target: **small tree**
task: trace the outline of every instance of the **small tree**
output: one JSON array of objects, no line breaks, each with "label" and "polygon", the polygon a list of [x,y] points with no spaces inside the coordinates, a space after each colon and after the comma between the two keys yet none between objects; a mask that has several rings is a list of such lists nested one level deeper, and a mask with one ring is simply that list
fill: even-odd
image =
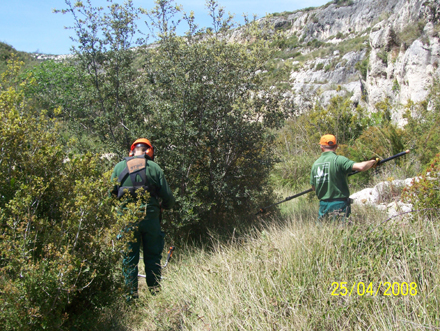
[{"label": "small tree", "polygon": [[[207,6],[213,21],[213,26],[203,35],[196,34],[191,27],[185,37],[177,37],[173,30],[160,29],[158,46],[152,50],[144,65],[145,75],[151,84],[146,85],[148,98],[156,111],[149,122],[153,140],[158,147],[158,159],[175,191],[178,203],[173,219],[173,227],[205,232],[207,227],[226,229],[246,222],[246,217],[254,213],[258,204],[266,204],[271,200],[267,184],[269,173],[274,161],[272,145],[275,137],[267,129],[280,127],[287,112],[282,109],[281,96],[265,87],[265,74],[257,74],[263,69],[270,56],[269,42],[264,30],[259,29],[256,22],[251,22],[241,30],[241,42],[228,42],[231,32],[231,16],[224,16],[224,10],[214,1],[207,1]],[[169,15],[164,9],[164,1],[159,1],[149,17],[156,18],[156,26],[160,25],[160,19]]]},{"label": "small tree", "polygon": [[72,28],[76,36],[71,39],[77,44],[72,47],[74,56],[73,60],[76,70],[80,71],[79,76],[84,89],[78,90],[77,99],[82,101],[80,107],[76,106],[72,108],[67,105],[62,109],[67,118],[75,120],[69,122],[76,126],[78,132],[84,132],[85,128],[89,134],[96,136],[106,145],[107,150],[121,154],[134,140],[139,132],[145,131],[144,120],[151,112],[146,106],[145,99],[141,92],[141,83],[137,82],[138,72],[135,66],[136,53],[133,48],[145,44],[145,39],[136,37],[141,34],[137,27],[136,22],[139,18],[140,10],[133,6],[133,1],[129,0],[120,5],[108,0],[109,5],[105,8],[93,6],[90,0],[78,1],[73,4],[70,0],[64,0],[69,8],[55,11],[65,14],[71,14],[76,22]]}]

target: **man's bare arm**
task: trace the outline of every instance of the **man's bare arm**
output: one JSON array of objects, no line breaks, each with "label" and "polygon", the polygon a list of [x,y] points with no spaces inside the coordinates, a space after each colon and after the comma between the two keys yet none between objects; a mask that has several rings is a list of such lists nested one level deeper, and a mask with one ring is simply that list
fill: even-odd
[{"label": "man's bare arm", "polygon": [[378,162],[376,161],[378,160],[374,159],[372,160],[371,160],[360,162],[355,163],[352,168],[353,171],[360,171],[360,172],[368,170],[372,167]]}]

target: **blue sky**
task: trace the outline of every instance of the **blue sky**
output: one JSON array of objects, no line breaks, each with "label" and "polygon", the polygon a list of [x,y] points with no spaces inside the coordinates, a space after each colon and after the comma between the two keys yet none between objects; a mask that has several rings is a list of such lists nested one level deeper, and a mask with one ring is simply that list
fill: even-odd
[{"label": "blue sky", "polygon": [[[64,29],[65,26],[71,26],[73,19],[68,15],[56,14],[52,13],[52,8],[60,9],[67,8],[64,0],[0,0],[0,41],[9,44],[19,51],[44,53],[49,54],[69,54],[72,43],[69,37],[74,31]],[[291,11],[308,7],[319,7],[331,0],[311,0],[307,1],[293,0],[220,0],[219,4],[227,11],[236,15],[236,19],[238,22],[244,12],[250,16],[255,14],[259,17],[263,17],[268,13]],[[196,21],[200,27],[210,25],[205,6],[205,0],[177,0],[176,3],[181,4],[186,12],[195,11]],[[154,0],[133,0],[135,6],[150,9],[154,7]],[[92,0],[93,5],[107,5],[106,0]],[[138,23],[142,31],[148,32],[142,23]],[[123,0],[114,0],[113,2],[123,3]]]}]

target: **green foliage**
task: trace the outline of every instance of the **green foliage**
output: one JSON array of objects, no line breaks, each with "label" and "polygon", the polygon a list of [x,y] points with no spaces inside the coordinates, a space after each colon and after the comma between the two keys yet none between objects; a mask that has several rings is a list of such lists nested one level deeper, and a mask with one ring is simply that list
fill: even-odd
[{"label": "green foliage", "polygon": [[382,60],[382,63],[386,65],[388,64],[388,51],[387,53],[386,49],[383,49],[377,53],[377,57]]},{"label": "green foliage", "polygon": [[324,65],[325,64],[321,62],[319,63],[315,66],[315,70],[317,71],[323,69]]},{"label": "green foliage", "polygon": [[366,80],[368,71],[369,61],[369,56],[366,56],[363,60],[356,63],[355,65],[355,69],[357,69],[360,73],[363,80]]},{"label": "green foliage", "polygon": [[315,160],[319,157],[319,146],[315,141],[311,140],[308,132],[306,126],[307,121],[306,116],[299,116],[288,120],[283,128],[278,132],[278,136],[274,146],[277,154],[278,161],[274,169],[271,173],[271,179],[274,187],[285,187],[294,190],[299,190],[309,185],[310,178],[309,177],[311,166]]},{"label": "green foliage", "polygon": [[312,41],[307,42],[307,46],[312,48],[315,49],[321,47],[323,45],[324,45],[326,44],[322,42],[317,39],[313,39]]},{"label": "green foliage", "polygon": [[410,102],[406,105],[406,109],[405,116],[408,122],[405,128],[408,135],[408,140],[410,143],[410,147],[416,151],[422,164],[427,165],[434,157],[438,153],[440,153],[440,134],[438,129],[440,125],[440,82],[436,79],[432,86],[426,102],[422,102],[417,104]]},{"label": "green foliage", "polygon": [[275,31],[284,31],[288,30],[292,27],[292,23],[289,21],[283,21],[281,22],[276,24],[275,27]]},{"label": "green foliage", "polygon": [[16,50],[11,46],[5,43],[0,42],[0,74],[7,70],[7,61],[12,60],[14,55],[16,59],[23,62],[23,69],[31,67],[39,63],[40,62],[29,54],[25,52],[21,52]]},{"label": "green foliage", "polygon": [[317,105],[313,110],[290,119],[279,133],[277,140],[277,154],[279,161],[273,173],[272,180],[279,185],[287,186],[298,189],[308,185],[309,179],[310,168],[313,163],[320,154],[319,144],[319,140],[322,135],[329,133],[336,135],[341,148],[339,150],[343,155],[346,150],[346,145],[350,144],[356,140],[369,125],[368,117],[360,106],[353,110],[351,101],[349,97],[335,96],[331,101],[327,108]]},{"label": "green foliage", "polygon": [[408,46],[412,44],[415,40],[419,38],[423,35],[423,31],[426,24],[426,21],[422,20],[420,20],[415,24],[408,24],[405,26],[403,30],[398,33],[397,32],[397,37],[400,43]]},{"label": "green foliage", "polygon": [[[290,61],[285,61],[277,59],[273,59],[268,61],[265,66],[265,68],[268,72],[267,79],[266,83],[271,85],[278,86],[284,82],[288,82],[290,78],[290,74],[293,69],[292,65]],[[290,85],[285,86],[290,88]]]},{"label": "green foliage", "polygon": [[319,105],[318,105],[308,114],[308,131],[312,140],[319,143],[319,138],[324,134],[330,133],[335,135],[338,140],[338,144],[347,144],[355,139],[360,135],[367,124],[365,121],[367,117],[363,108],[359,106],[353,111],[353,104],[349,97],[342,97],[338,95],[332,98],[326,109]]},{"label": "green foliage", "polygon": [[[116,272],[122,242],[114,242],[121,227],[118,223],[116,211],[108,194],[110,173],[102,174],[99,160],[90,155],[74,155],[68,152],[68,147],[60,144],[58,121],[47,116],[47,112],[35,109],[26,97],[23,90],[36,82],[29,74],[23,81],[18,76],[20,65],[12,60],[9,65],[9,71],[3,74],[0,90],[0,144],[2,152],[0,159],[0,272],[0,328],[6,330],[16,329],[23,330],[58,329],[74,316],[100,309],[117,298],[122,281]],[[54,111],[54,116],[60,113],[59,109]],[[118,221],[123,222],[127,218],[121,217]]]},{"label": "green foliage", "polygon": [[400,90],[400,86],[396,78],[393,82],[393,86],[392,88],[393,92],[399,92]]},{"label": "green foliage", "polygon": [[[254,208],[271,200],[267,183],[273,160],[273,152],[270,146],[275,137],[266,130],[282,126],[285,115],[281,110],[280,95],[269,91],[269,87],[265,85],[267,75],[264,71],[267,62],[271,57],[267,32],[259,29],[255,21],[249,22],[245,31],[248,42],[243,44],[228,43],[216,32],[229,25],[230,16],[226,18],[211,5],[210,14],[213,20],[212,34],[208,34],[201,40],[191,33],[184,38],[176,36],[173,32],[161,33],[158,45],[147,54],[143,69],[151,84],[147,85],[145,94],[156,111],[150,122],[151,139],[162,152],[158,157],[158,161],[164,169],[168,180],[175,191],[177,203],[168,231],[204,233],[208,227],[226,230],[238,225],[238,219],[243,225]],[[168,14],[158,7],[155,11],[158,19]]]},{"label": "green foliage", "polygon": [[285,36],[280,36],[280,38],[278,38],[271,43],[271,47],[274,47],[282,49],[282,50],[289,49],[289,50],[299,46],[298,38],[296,35],[292,35],[286,38]]},{"label": "green foliage", "polygon": [[420,213],[427,215],[428,214],[432,214],[436,209],[436,212],[440,211],[440,154],[437,154],[423,173],[416,179],[414,179],[412,185],[404,189],[403,198],[413,204],[414,208],[420,210]]},{"label": "green foliage", "polygon": [[353,38],[346,39],[336,45],[332,45],[330,49],[333,51],[338,49],[340,53],[340,57],[352,51],[360,51],[365,49],[368,51],[370,47],[368,41],[368,34],[363,36],[361,36],[365,33],[360,33],[360,35]]},{"label": "green foliage", "polygon": [[336,7],[350,6],[354,4],[353,0],[333,0],[334,4],[338,6]]},{"label": "green foliage", "polygon": [[317,8],[315,7],[305,7],[307,8],[297,10],[295,11],[285,11],[280,13],[278,12],[273,13],[272,15],[276,17],[279,16],[281,16],[287,18],[288,15],[294,14],[298,12],[308,12],[313,10]]},{"label": "green foliage", "polygon": [[75,144],[71,145],[72,151],[80,153],[87,151],[97,154],[107,153],[110,148],[105,144],[105,140],[101,140],[94,130],[92,130],[90,115],[85,109],[91,109],[92,102],[88,98],[89,90],[94,88],[88,82],[85,74],[75,66],[74,62],[59,62],[48,60],[26,71],[23,75],[24,76],[30,73],[36,81],[36,84],[30,84],[25,87],[24,92],[26,96],[33,104],[36,108],[47,109],[49,117],[54,117],[54,111],[59,108],[63,109],[58,117],[63,117],[63,126],[62,133],[63,141],[66,142],[71,138],[75,138]]},{"label": "green foliage", "polygon": [[[372,157],[378,157],[382,159],[401,152],[406,149],[406,136],[403,130],[390,123],[368,127],[351,145],[346,147],[343,154],[351,159],[361,161],[370,159]],[[358,183],[367,184],[374,174],[374,172],[370,171],[368,172],[364,172],[358,175],[353,179]],[[402,160],[396,160],[396,164],[400,164]]]},{"label": "green foliage", "polygon": [[[108,152],[116,152],[121,155],[134,139],[142,136],[150,138],[157,148],[157,161],[164,169],[178,202],[174,213],[165,220],[169,232],[182,234],[194,231],[205,232],[207,226],[224,228],[236,224],[241,214],[249,215],[248,210],[270,199],[271,194],[266,184],[273,161],[273,152],[269,147],[274,138],[267,129],[280,127],[290,107],[282,111],[280,94],[268,86],[267,64],[272,55],[270,45],[277,37],[272,38],[268,28],[246,18],[244,32],[247,42],[240,44],[227,43],[223,38],[235,26],[232,19],[216,1],[208,1],[207,6],[212,19],[212,26],[203,30],[198,30],[193,14],[185,14],[183,19],[190,25],[185,37],[176,37],[176,27],[180,20],[174,17],[182,11],[173,1],[157,1],[153,10],[135,9],[130,1],[122,6],[112,4],[105,9],[93,7],[89,1],[74,3],[66,1],[69,8],[60,12],[74,15],[78,46],[75,50],[74,68],[70,65],[48,64],[33,70],[41,84],[36,90],[30,90],[29,95],[36,96],[40,103],[50,108],[57,104],[62,105],[64,120],[86,137],[98,138],[106,147]],[[136,21],[142,13],[148,15],[148,25],[158,40],[154,48],[140,47],[134,52],[130,41],[136,31]]]},{"label": "green foliage", "polygon": [[[134,8],[132,1],[128,1],[121,5],[110,2],[107,7],[94,7],[89,0],[72,4],[71,0],[66,0],[67,9],[55,11],[60,13],[72,15],[75,23],[72,28],[76,35],[72,40],[78,44],[72,48],[74,55],[74,72],[70,66],[46,66],[41,68],[43,82],[47,81],[44,71],[49,73],[49,78],[60,91],[53,91],[50,86],[42,86],[49,95],[44,96],[47,100],[51,94],[59,92],[61,97],[66,97],[62,102],[63,108],[63,116],[77,132],[85,132],[89,135],[93,135],[106,145],[107,152],[114,152],[120,155],[131,143],[140,134],[144,135],[146,130],[146,120],[152,112],[145,104],[145,97],[141,94],[143,82],[137,80],[143,77],[134,66],[136,54],[131,47],[145,44],[145,39],[135,39],[135,35],[138,31],[136,22],[141,13],[139,9]],[[56,83],[61,81],[61,86]]]},{"label": "green foliage", "polygon": [[371,120],[373,125],[381,125],[390,123],[391,119],[391,115],[392,109],[391,100],[387,97],[386,99],[375,104],[376,112],[371,114],[370,117]]}]

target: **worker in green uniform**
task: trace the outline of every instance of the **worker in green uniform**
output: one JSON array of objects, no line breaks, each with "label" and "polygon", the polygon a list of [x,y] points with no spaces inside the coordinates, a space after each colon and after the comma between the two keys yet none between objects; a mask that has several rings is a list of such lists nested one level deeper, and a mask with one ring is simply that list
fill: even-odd
[{"label": "worker in green uniform", "polygon": [[138,290],[138,266],[141,243],[143,250],[143,257],[145,265],[146,281],[151,293],[158,292],[161,273],[161,256],[164,246],[164,234],[161,230],[160,218],[161,208],[170,209],[174,204],[175,200],[165,178],[163,171],[154,161],[154,148],[148,139],[142,138],[135,141],[131,147],[130,157],[126,158],[115,166],[111,179],[117,179],[118,183],[111,192],[120,199],[126,198],[130,201],[136,201],[136,191],[142,188],[150,193],[148,201],[142,202],[142,208],[146,208],[146,216],[137,223],[127,227],[126,231],[133,231],[133,240],[129,242],[123,261],[123,270],[130,297],[136,299]]},{"label": "worker in green uniform", "polygon": [[354,171],[365,171],[377,165],[380,160],[379,158],[374,158],[370,160],[362,162],[354,162],[345,157],[335,153],[338,146],[335,135],[328,134],[321,137],[320,142],[320,146],[322,153],[319,159],[314,162],[311,171],[310,183],[317,196],[320,201],[318,220],[330,214],[342,215],[344,218],[349,216],[351,212],[348,183],[348,175]]}]

